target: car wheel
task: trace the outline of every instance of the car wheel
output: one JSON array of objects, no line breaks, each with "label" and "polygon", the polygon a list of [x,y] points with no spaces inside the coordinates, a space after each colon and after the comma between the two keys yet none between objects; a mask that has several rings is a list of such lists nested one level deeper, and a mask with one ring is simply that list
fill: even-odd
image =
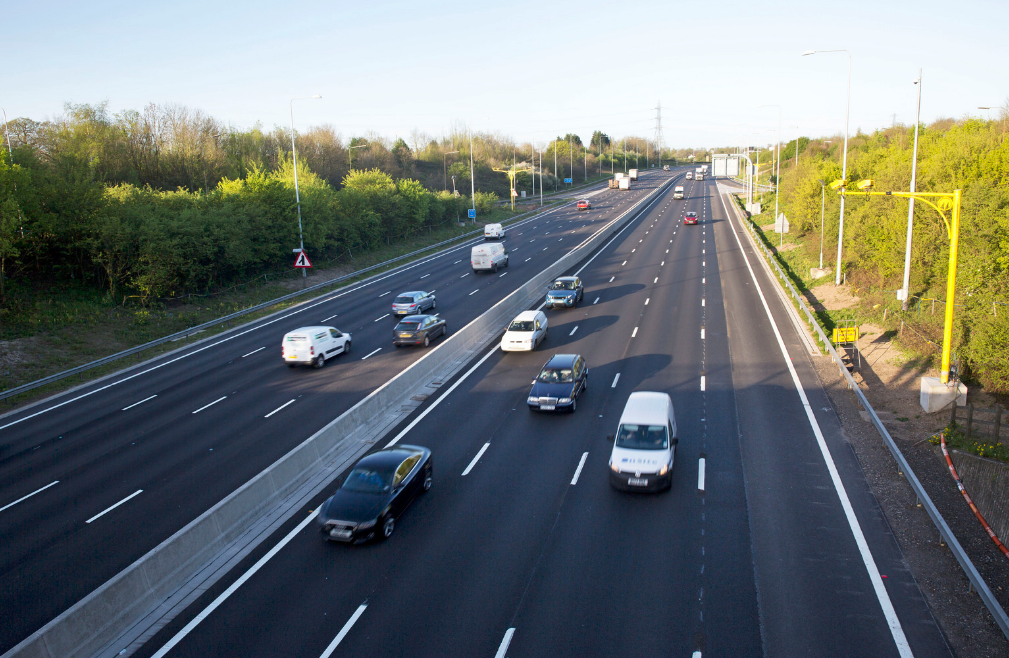
[{"label": "car wheel", "polygon": [[433,479],[429,472],[426,476],[423,482],[423,491],[426,492],[430,490],[433,484]]},{"label": "car wheel", "polygon": [[508,267],[509,263],[509,259],[507,257],[504,262],[504,267]]},{"label": "car wheel", "polygon": [[493,263],[491,269],[491,273],[496,273],[498,268],[496,263]]},{"label": "car wheel", "polygon": [[313,365],[317,369],[323,368],[325,361],[325,357],[323,354],[319,354],[315,361]]},{"label": "car wheel", "polygon": [[573,398],[571,404],[570,408],[570,412],[573,413],[576,411],[577,407],[577,398]]},{"label": "car wheel", "polygon": [[393,516],[388,516],[382,521],[381,530],[381,539],[388,539],[393,533],[395,528],[395,524]]},{"label": "car wheel", "polygon": [[352,350],[351,349],[352,342],[348,340],[345,344],[344,349],[344,353],[348,353]]},{"label": "car wheel", "polygon": [[443,328],[441,334],[443,336],[447,335],[448,331],[447,330],[447,324],[443,326]]},{"label": "car wheel", "polygon": [[435,309],[436,307],[436,300],[432,300],[431,309]]},{"label": "car wheel", "polygon": [[430,345],[430,340],[429,336],[425,335],[424,342],[424,346],[427,347]]},{"label": "car wheel", "polygon": [[394,344],[394,346],[398,349],[402,347],[402,345],[400,344]]}]

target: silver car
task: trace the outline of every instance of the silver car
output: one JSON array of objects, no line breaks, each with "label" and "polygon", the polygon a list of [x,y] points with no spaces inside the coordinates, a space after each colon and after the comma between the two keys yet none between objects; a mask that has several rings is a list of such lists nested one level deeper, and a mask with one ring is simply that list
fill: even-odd
[{"label": "silver car", "polygon": [[433,293],[421,291],[411,291],[401,293],[396,297],[392,305],[392,313],[397,316],[414,315],[424,313],[427,309],[436,309],[436,299]]}]

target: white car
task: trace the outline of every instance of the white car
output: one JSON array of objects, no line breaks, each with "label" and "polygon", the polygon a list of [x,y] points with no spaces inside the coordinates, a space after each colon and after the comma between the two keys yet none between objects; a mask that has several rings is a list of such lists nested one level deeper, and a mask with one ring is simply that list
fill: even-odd
[{"label": "white car", "polygon": [[542,311],[528,310],[519,314],[509,325],[501,340],[501,351],[533,351],[547,336],[548,323],[546,315]]},{"label": "white car", "polygon": [[343,333],[334,327],[324,326],[301,327],[284,335],[282,343],[282,356],[285,363],[290,367],[301,365],[311,365],[317,368],[322,368],[326,360],[350,351],[351,347],[351,334]]},{"label": "white car", "polygon": [[678,442],[677,428],[670,396],[666,393],[639,391],[631,394],[621,415],[616,435],[606,437],[614,442],[609,462],[611,487],[631,491],[657,491],[670,488],[676,446]]},{"label": "white car", "polygon": [[685,179],[687,180],[691,180],[693,177],[693,173],[688,171],[686,174]]},{"label": "white car", "polygon": [[500,240],[505,238],[505,230],[501,223],[485,224],[484,231],[484,236],[485,240],[489,240],[496,239]]}]

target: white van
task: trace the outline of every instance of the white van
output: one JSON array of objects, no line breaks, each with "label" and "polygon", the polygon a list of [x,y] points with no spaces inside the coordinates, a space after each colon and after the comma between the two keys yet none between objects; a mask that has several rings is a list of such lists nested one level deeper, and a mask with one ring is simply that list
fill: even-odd
[{"label": "white van", "polygon": [[616,435],[606,437],[614,442],[609,463],[610,467],[610,483],[614,488],[633,491],[657,491],[671,487],[672,473],[676,446],[678,442],[677,428],[670,396],[666,393],[641,391],[631,394],[621,415]]},{"label": "white van", "polygon": [[505,230],[501,223],[485,224],[484,231],[484,236],[485,240],[491,240],[496,239],[500,240],[505,238]]},{"label": "white van", "polygon": [[299,365],[311,365],[317,368],[321,368],[327,359],[335,357],[340,354],[349,352],[351,348],[351,335],[329,326],[313,326],[300,328],[285,334],[282,343],[282,356],[284,361],[290,368]]},{"label": "white van", "polygon": [[688,171],[685,176],[686,181],[687,180],[691,180],[693,177],[693,173]]},{"label": "white van", "polygon": [[502,351],[532,351],[547,336],[548,322],[546,315],[542,311],[528,310],[522,312],[511,322],[502,338],[500,347]]},{"label": "white van", "polygon": [[481,271],[485,271],[496,272],[499,267],[506,267],[508,264],[508,255],[503,245],[499,243],[488,243],[472,247],[471,254],[471,265],[474,273]]},{"label": "white van", "polygon": [[684,199],[684,190],[683,186],[675,186],[673,196],[674,200],[679,199]]}]

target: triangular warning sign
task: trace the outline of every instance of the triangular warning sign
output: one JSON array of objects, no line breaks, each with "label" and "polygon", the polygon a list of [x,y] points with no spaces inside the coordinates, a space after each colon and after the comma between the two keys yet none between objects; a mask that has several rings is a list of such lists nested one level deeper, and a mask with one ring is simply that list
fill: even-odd
[{"label": "triangular warning sign", "polygon": [[294,265],[295,268],[311,268],[312,265],[304,251],[300,251]]}]

